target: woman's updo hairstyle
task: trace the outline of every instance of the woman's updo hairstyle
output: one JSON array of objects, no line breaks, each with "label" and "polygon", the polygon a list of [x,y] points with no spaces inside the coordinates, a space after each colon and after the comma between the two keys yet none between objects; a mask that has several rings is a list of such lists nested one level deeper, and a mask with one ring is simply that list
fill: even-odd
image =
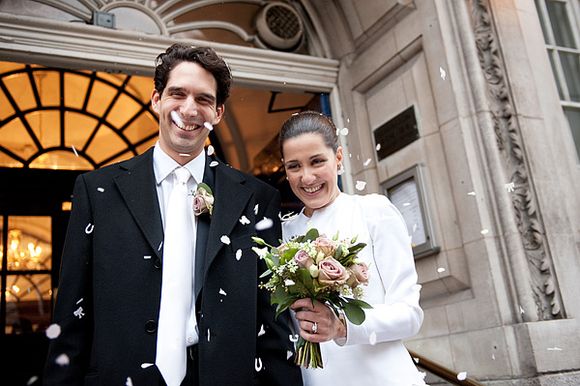
[{"label": "woman's updo hairstyle", "polygon": [[313,111],[306,111],[294,114],[283,123],[279,136],[279,146],[282,157],[284,157],[283,150],[283,145],[286,140],[296,137],[302,134],[311,133],[320,134],[322,137],[326,146],[332,149],[334,153],[336,153],[339,145],[335,126],[330,118],[321,113]]}]

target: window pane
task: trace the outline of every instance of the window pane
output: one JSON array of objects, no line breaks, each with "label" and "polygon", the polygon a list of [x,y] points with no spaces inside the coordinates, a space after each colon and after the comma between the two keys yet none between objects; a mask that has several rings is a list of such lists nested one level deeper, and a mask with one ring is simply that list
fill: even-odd
[{"label": "window pane", "polygon": [[536,9],[537,9],[540,22],[543,33],[544,39],[546,43],[549,43],[549,39],[548,28],[546,25],[546,21],[544,17],[545,13],[541,12],[542,6],[539,2],[544,0],[535,0]]},{"label": "window pane", "polygon": [[37,169],[49,169],[72,170],[90,170],[94,169],[91,163],[84,158],[76,155],[70,151],[64,151],[58,150],[42,154],[30,163],[29,167]]},{"label": "window pane", "polygon": [[13,216],[8,218],[8,242],[7,246],[8,270],[51,270],[52,248],[51,218],[47,216]]},{"label": "window pane", "polygon": [[567,85],[570,97],[570,100],[578,102],[580,101],[580,55],[574,53],[560,52],[560,59]]},{"label": "window pane", "polygon": [[560,100],[564,100],[566,99],[563,92],[561,82],[559,78],[557,69],[555,64],[554,55],[557,55],[557,51],[553,50],[548,50],[548,54],[550,61],[550,62],[554,76],[556,79],[556,83],[559,95]]},{"label": "window pane", "polygon": [[7,279],[6,300],[6,321],[5,334],[18,334],[38,332],[42,332],[49,326],[51,317],[51,274],[36,274],[34,275],[8,275]]},{"label": "window pane", "polygon": [[579,160],[580,160],[580,109],[570,108],[564,108],[565,113],[568,119],[570,128],[573,136]]},{"label": "window pane", "polygon": [[572,30],[568,14],[566,9],[567,5],[560,1],[551,0],[546,3],[554,35],[556,45],[563,47],[576,48],[577,46],[574,41]]}]

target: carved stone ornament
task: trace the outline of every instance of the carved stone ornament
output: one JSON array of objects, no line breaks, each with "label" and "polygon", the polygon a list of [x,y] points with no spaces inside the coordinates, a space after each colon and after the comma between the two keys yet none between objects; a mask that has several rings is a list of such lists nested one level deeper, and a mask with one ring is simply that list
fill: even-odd
[{"label": "carved stone ornament", "polygon": [[530,271],[531,286],[539,320],[558,319],[562,318],[561,300],[553,270],[553,264],[549,251],[542,221],[538,211],[536,194],[531,183],[528,163],[522,142],[522,138],[516,114],[515,114],[502,56],[499,47],[497,35],[493,25],[491,11],[487,0],[472,0],[472,19],[479,61],[487,84],[489,106],[492,113],[497,145],[502,155],[506,175],[510,176],[509,190],[517,225]]}]

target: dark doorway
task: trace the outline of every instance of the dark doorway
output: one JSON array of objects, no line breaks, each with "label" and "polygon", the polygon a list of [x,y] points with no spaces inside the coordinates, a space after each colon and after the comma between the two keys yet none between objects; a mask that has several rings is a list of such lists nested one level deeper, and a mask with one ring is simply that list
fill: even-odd
[{"label": "dark doorway", "polygon": [[40,385],[42,372],[47,351],[48,341],[45,332],[51,321],[55,290],[58,284],[58,275],[62,250],[69,217],[71,197],[74,181],[81,172],[71,171],[0,168],[0,206],[1,260],[0,277],[1,281],[0,322],[0,383],[8,385]]}]

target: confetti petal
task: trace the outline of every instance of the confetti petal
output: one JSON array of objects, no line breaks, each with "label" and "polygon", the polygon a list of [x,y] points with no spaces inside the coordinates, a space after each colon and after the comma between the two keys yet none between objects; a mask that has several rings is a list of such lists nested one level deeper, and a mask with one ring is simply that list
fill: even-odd
[{"label": "confetti petal", "polygon": [[210,131],[214,130],[213,129],[213,125],[209,122],[205,121],[207,122],[204,122],[204,127]]},{"label": "confetti petal", "polygon": [[292,351],[288,350],[287,351],[287,360],[289,360],[294,354]]},{"label": "confetti petal", "polygon": [[264,217],[262,220],[257,223],[255,227],[256,229],[256,230],[260,231],[271,228],[273,225],[273,221],[269,218]]},{"label": "confetti petal", "polygon": [[255,368],[256,372],[257,372],[261,371],[263,367],[261,358],[256,358],[255,361]]},{"label": "confetti petal", "polygon": [[124,385],[129,386],[133,386],[133,385],[132,381],[130,377],[127,377],[126,384]]},{"label": "confetti petal", "polygon": [[296,284],[293,280],[289,279],[286,279],[284,282],[285,286],[287,287],[292,286]]},{"label": "confetti petal", "polygon": [[415,362],[415,363],[419,364],[420,359],[417,357],[413,357],[413,359]]},{"label": "confetti petal", "polygon": [[241,259],[242,255],[242,250],[240,249],[239,248],[236,252],[236,256],[235,254],[236,260],[240,261],[239,260]]},{"label": "confetti petal", "polygon": [[489,233],[489,230],[487,229],[483,229],[479,232],[483,235],[485,235]]},{"label": "confetti petal", "polygon": [[210,156],[215,153],[215,150],[213,146],[211,145],[209,145],[207,149],[207,155]]},{"label": "confetti petal", "polygon": [[447,76],[446,72],[441,66],[439,69],[441,78],[444,80],[446,80],[446,76]]},{"label": "confetti petal", "polygon": [[360,191],[364,190],[366,186],[367,183],[364,181],[360,181],[360,180],[356,182],[356,184],[355,188]]},{"label": "confetti petal", "polygon": [[381,144],[380,143],[376,145],[376,151],[379,151],[381,148]]},{"label": "confetti petal", "polygon": [[84,298],[80,298],[76,303],[77,305],[81,303],[82,301],[83,303]]},{"label": "confetti petal", "polygon": [[546,349],[549,351],[562,351],[562,348],[558,347],[551,347]]},{"label": "confetti petal", "polygon": [[347,136],[349,132],[349,129],[345,127],[340,130],[340,134],[344,136]]},{"label": "confetti petal", "polygon": [[254,208],[254,213],[257,215],[259,208],[259,204],[256,204]]},{"label": "confetti petal", "polygon": [[290,335],[289,336],[289,340],[294,343],[298,342],[299,336],[298,334],[292,334]]},{"label": "confetti petal", "polygon": [[86,226],[85,231],[86,234],[90,234],[92,233],[94,229],[94,225],[90,223]]},{"label": "confetti petal", "polygon": [[100,187],[99,188],[98,186],[97,191],[102,192],[106,191],[105,190],[104,188]]},{"label": "confetti petal", "polygon": [[151,259],[151,255],[144,255],[143,259],[144,258],[146,260]]},{"label": "confetti petal", "polygon": [[230,244],[230,240],[228,236],[227,235],[223,235],[222,237],[221,235],[220,241],[225,244],[228,245]]},{"label": "confetti petal", "polygon": [[70,360],[68,356],[66,354],[62,354],[58,356],[55,361],[56,363],[57,364],[61,366],[65,366],[70,364]]},{"label": "confetti petal", "polygon": [[153,363],[142,363],[141,366],[142,369],[145,369],[154,365]]},{"label": "confetti petal", "polygon": [[239,222],[243,225],[245,225],[250,224],[250,220],[244,215],[239,219]]},{"label": "confetti petal", "polygon": [[45,330],[46,335],[49,339],[53,339],[57,338],[60,334],[61,333],[61,329],[60,325],[56,324],[52,324]]},{"label": "confetti petal", "polygon": [[367,166],[372,162],[371,158],[368,158],[363,164],[363,166]]},{"label": "confetti petal", "polygon": [[210,330],[208,327],[207,334],[207,341],[210,342],[211,335]]},{"label": "confetti petal", "polygon": [[33,384],[38,381],[39,377],[37,376],[32,376],[25,385],[29,386]]},{"label": "confetti petal", "polygon": [[473,191],[469,192],[468,191],[467,195],[472,196],[476,196],[476,193]]},{"label": "confetti petal", "polygon": [[446,269],[442,267],[438,267],[440,268],[437,268],[437,272],[440,273],[442,273],[446,271]]},{"label": "confetti petal", "polygon": [[265,332],[264,325],[262,324],[259,332],[258,333],[258,337],[259,337],[265,334]]},{"label": "confetti petal", "polygon": [[76,149],[73,144],[71,147],[75,156],[79,157],[79,154],[78,154]]},{"label": "confetti petal", "polygon": [[220,163],[217,161],[214,161],[210,162],[209,166],[212,167],[214,167],[218,165]]},{"label": "confetti petal", "polygon": [[227,296],[227,293],[221,288],[220,287],[219,294],[220,294],[224,296]]},{"label": "confetti petal", "polygon": [[369,336],[369,342],[371,345],[375,345],[377,342],[377,337],[376,332],[373,331]]},{"label": "confetti petal", "polygon": [[464,372],[459,372],[457,375],[457,379],[461,381],[465,380],[467,377],[467,372],[463,371]]}]

